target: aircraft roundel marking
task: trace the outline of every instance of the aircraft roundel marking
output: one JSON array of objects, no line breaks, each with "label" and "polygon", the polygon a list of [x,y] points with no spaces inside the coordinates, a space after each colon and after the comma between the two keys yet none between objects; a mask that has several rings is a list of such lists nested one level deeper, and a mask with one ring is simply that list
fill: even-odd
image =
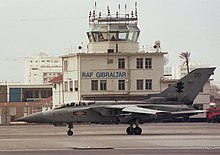
[{"label": "aircraft roundel marking", "polygon": [[78,112],[73,112],[73,115],[81,115],[79,116],[83,115],[87,115],[87,113],[82,111],[76,111]]}]

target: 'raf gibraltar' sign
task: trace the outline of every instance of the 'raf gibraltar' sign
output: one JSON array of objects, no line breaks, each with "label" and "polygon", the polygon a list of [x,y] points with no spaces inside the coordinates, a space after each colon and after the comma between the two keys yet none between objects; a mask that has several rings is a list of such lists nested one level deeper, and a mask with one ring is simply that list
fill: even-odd
[{"label": "'raf gibraltar' sign", "polygon": [[121,72],[118,71],[114,72],[82,72],[81,75],[82,78],[95,78],[93,77],[100,78],[123,78],[127,77],[127,73],[125,72]]}]

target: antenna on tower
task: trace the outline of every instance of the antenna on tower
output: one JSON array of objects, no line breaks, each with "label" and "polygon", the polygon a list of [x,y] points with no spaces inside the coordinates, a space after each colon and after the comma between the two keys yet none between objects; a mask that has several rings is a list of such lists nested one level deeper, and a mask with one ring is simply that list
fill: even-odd
[{"label": "antenna on tower", "polygon": [[93,10],[93,17],[95,17],[95,10]]},{"label": "antenna on tower", "polygon": [[134,17],[133,11],[131,11],[131,17]]},{"label": "antenna on tower", "polygon": [[108,16],[110,16],[110,10],[108,5],[107,8]]},{"label": "antenna on tower", "polygon": [[95,1],[94,5],[94,9],[97,13],[97,3]]},{"label": "antenna on tower", "polygon": [[94,5],[93,16],[94,17],[96,17],[97,6],[95,1]]},{"label": "antenna on tower", "polygon": [[92,15],[90,10],[89,14],[89,18],[91,18],[91,14]]},{"label": "antenna on tower", "polygon": [[135,16],[137,17],[138,16],[137,11],[137,2],[135,2]]},{"label": "antenna on tower", "polygon": [[119,12],[118,10],[119,17],[120,15],[120,10],[121,8],[119,3],[118,8]]},{"label": "antenna on tower", "polygon": [[127,5],[125,3],[125,16],[127,13]]}]

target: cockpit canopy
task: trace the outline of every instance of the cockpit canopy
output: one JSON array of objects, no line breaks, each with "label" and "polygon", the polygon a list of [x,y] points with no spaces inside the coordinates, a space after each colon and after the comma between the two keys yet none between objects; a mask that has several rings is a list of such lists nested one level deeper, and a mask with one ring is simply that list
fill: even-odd
[{"label": "cockpit canopy", "polygon": [[87,32],[87,35],[90,42],[97,42],[114,41],[128,41],[137,42],[139,35],[140,31],[136,24],[126,24],[122,23],[124,24],[98,24],[93,26],[90,32]]},{"label": "cockpit canopy", "polygon": [[67,102],[60,105],[59,107],[58,107],[54,109],[59,109],[67,107],[74,107],[83,106],[87,106],[95,104],[95,102],[93,101],[69,101],[71,102]]}]

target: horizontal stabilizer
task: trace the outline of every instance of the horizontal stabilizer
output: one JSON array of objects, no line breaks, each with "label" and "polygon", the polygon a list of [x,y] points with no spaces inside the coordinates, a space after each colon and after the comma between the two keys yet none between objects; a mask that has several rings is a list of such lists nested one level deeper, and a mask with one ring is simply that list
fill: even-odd
[{"label": "horizontal stabilizer", "polygon": [[205,110],[187,110],[185,111],[180,111],[172,112],[173,115],[188,114],[193,114],[204,113],[207,111]]}]

